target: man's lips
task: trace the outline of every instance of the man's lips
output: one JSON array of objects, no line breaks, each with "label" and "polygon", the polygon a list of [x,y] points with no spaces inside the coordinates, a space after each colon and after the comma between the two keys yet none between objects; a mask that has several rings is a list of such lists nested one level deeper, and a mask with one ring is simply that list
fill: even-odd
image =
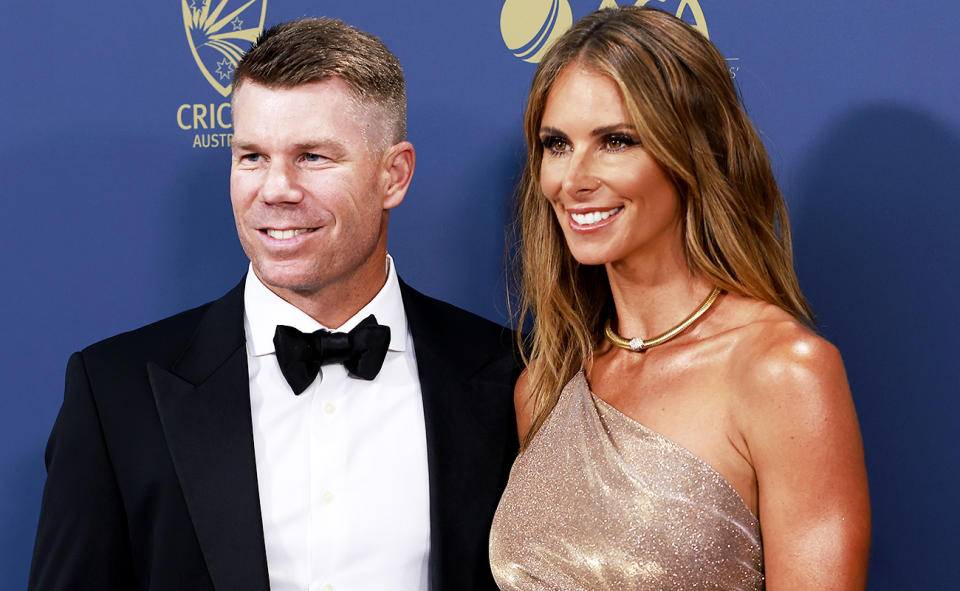
[{"label": "man's lips", "polygon": [[286,229],[266,228],[259,230],[275,240],[289,240],[303,234],[312,232],[319,229],[315,227],[313,228],[298,228],[294,229],[290,228]]},{"label": "man's lips", "polygon": [[602,227],[612,222],[615,216],[623,210],[622,206],[608,208],[593,208],[587,209],[567,210],[570,220],[570,225],[573,229],[582,231],[594,229]]}]

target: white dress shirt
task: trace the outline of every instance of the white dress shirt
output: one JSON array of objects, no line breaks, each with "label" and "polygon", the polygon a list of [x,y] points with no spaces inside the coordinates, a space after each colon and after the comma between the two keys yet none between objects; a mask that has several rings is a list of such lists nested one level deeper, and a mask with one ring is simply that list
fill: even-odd
[{"label": "white dress shirt", "polygon": [[397,274],[388,255],[388,279],[379,293],[353,317],[335,330],[347,332],[370,314],[391,330],[391,340],[382,369],[372,382],[350,376],[341,364],[324,365],[316,380],[299,396],[295,396],[279,370],[273,340],[276,325],[284,324],[308,333],[325,327],[263,286],[250,267],[245,284],[245,328],[256,465],[271,591],[426,591],[430,534],[428,474],[423,407],[412,338],[408,330]]}]

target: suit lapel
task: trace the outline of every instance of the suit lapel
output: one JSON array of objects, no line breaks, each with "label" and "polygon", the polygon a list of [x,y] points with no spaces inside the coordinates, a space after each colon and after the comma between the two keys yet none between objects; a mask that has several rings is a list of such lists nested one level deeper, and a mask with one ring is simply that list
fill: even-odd
[{"label": "suit lapel", "polygon": [[147,370],[165,435],[191,517],[214,587],[223,591],[267,590],[269,585],[259,502],[249,397],[249,385],[243,325],[243,286],[242,282],[224,297],[211,304],[203,317],[191,344],[170,370],[149,363]]},{"label": "suit lapel", "polygon": [[501,422],[484,403],[495,389],[503,390],[503,385],[493,385],[474,375],[489,358],[489,352],[476,356],[461,333],[437,316],[438,304],[401,282],[401,288],[410,331],[413,336],[424,409],[428,459],[431,523],[430,579],[434,590],[466,590],[474,588],[478,579],[477,569],[484,569],[489,579],[489,568],[484,559],[480,565],[475,564],[477,555],[486,556],[485,546],[489,530],[490,504],[499,498],[503,456],[514,454],[515,449],[504,451],[508,440],[495,427]]}]

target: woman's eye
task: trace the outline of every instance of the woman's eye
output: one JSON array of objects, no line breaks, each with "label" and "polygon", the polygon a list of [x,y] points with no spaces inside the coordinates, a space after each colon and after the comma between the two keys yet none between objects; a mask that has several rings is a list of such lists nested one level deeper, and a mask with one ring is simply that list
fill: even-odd
[{"label": "woman's eye", "polygon": [[620,151],[635,145],[638,143],[635,140],[629,136],[621,134],[616,134],[607,137],[604,142],[606,150],[613,151]]},{"label": "woman's eye", "polygon": [[552,136],[541,139],[544,149],[555,154],[561,154],[569,151],[569,146],[566,140],[562,138],[554,136]]}]

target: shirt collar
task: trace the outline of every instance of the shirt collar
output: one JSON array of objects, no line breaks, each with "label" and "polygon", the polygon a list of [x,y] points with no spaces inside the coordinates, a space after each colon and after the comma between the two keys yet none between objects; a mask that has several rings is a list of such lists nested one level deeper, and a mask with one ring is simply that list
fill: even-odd
[{"label": "shirt collar", "polygon": [[[320,329],[329,329],[295,306],[284,300],[264,285],[255,274],[251,264],[248,269],[244,289],[244,320],[248,354],[256,357],[276,353],[273,341],[276,326],[281,325],[291,326],[305,333],[310,333]],[[343,324],[333,330],[347,332],[369,315],[374,314],[378,323],[390,327],[391,335],[388,351],[405,351],[407,347],[407,325],[398,278],[392,258],[388,253],[386,257],[387,280],[375,297]]]}]

